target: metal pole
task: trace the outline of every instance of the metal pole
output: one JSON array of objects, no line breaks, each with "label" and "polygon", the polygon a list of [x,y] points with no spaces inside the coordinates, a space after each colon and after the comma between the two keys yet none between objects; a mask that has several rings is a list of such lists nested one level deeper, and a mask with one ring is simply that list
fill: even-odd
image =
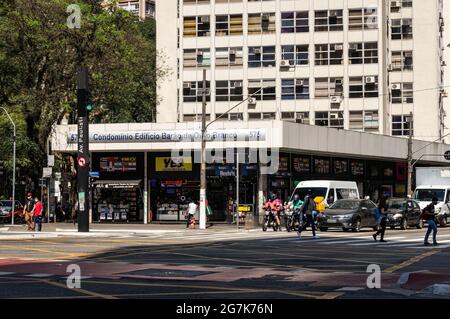
[{"label": "metal pole", "polygon": [[409,128],[408,149],[408,160],[407,158],[408,163],[408,167],[407,186],[407,195],[411,195],[412,193],[412,175],[413,171],[412,160],[412,154],[413,156],[412,149],[412,141],[413,143],[412,136],[412,116],[413,116],[412,112],[410,112],[409,121],[408,119]]},{"label": "metal pole", "polygon": [[200,188],[200,203],[199,226],[200,229],[206,229],[206,146],[205,136],[206,130],[206,73],[206,69],[203,69],[203,80],[202,103],[202,118],[201,141],[201,165]]},{"label": "metal pole", "polygon": [[236,216],[237,230],[239,230],[239,152],[237,152],[236,155],[236,195]]}]

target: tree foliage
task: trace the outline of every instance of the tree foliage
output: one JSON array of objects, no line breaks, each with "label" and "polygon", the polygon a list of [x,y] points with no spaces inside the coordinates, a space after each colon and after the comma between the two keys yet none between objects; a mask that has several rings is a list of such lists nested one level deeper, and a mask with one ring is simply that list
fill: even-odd
[{"label": "tree foliage", "polygon": [[[59,123],[65,116],[73,123],[76,117],[76,75],[78,67],[83,65],[88,67],[90,74],[90,85],[94,107],[91,117],[91,122],[143,122],[152,121],[157,102],[156,89],[157,78],[163,77],[166,71],[156,66],[155,25],[151,19],[140,22],[136,16],[119,8],[113,0],[107,6],[100,0],[3,0],[0,3],[0,105],[6,108],[14,117],[18,126],[18,165],[24,174],[30,174],[42,166],[46,141],[54,124]],[[6,137],[11,136],[11,125],[1,114],[0,119],[0,159],[10,161],[11,140]],[[66,12],[67,6],[74,3],[81,7],[81,28],[69,28],[66,23],[70,13]]]}]

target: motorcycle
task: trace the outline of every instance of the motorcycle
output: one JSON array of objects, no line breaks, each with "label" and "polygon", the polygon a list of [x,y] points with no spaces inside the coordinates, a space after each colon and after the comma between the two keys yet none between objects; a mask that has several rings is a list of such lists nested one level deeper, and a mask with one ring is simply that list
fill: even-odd
[{"label": "motorcycle", "polygon": [[299,231],[300,224],[303,229],[306,225],[306,221],[303,217],[301,223],[300,222],[300,214],[299,209],[294,210],[290,208],[289,208],[287,209],[286,210],[285,221],[286,229],[288,232],[295,231]]},{"label": "motorcycle", "polygon": [[272,227],[274,231],[280,230],[281,232],[281,226],[276,224],[278,223],[277,222],[274,214],[272,210],[273,209],[267,208],[269,209],[266,209],[263,223],[262,228],[263,231],[267,231],[268,227]]}]

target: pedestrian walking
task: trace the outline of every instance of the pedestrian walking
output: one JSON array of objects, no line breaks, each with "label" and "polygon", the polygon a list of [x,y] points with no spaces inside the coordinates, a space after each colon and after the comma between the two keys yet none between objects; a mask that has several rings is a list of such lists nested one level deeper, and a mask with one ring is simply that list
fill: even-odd
[{"label": "pedestrian walking", "polygon": [[35,203],[32,196],[32,193],[28,192],[30,193],[27,193],[27,197],[23,211],[24,218],[25,222],[27,225],[27,229],[28,231],[32,230],[33,226],[33,216],[35,205]]},{"label": "pedestrian walking", "polygon": [[194,219],[195,221],[195,217],[194,217],[197,212],[198,206],[195,202],[195,201],[190,199],[189,202],[188,209],[186,213],[187,223],[186,228],[190,228],[189,227],[191,223],[191,219]]},{"label": "pedestrian walking", "polygon": [[39,197],[35,197],[35,207],[33,215],[34,218],[33,229],[34,230],[38,232],[41,232],[42,228],[42,220],[43,206],[42,202],[37,198]]},{"label": "pedestrian walking", "polygon": [[378,205],[377,210],[375,214],[375,217],[377,221],[378,230],[377,231],[373,236],[374,240],[377,241],[377,236],[380,235],[380,242],[388,242],[384,239],[387,221],[386,210],[387,212],[387,202],[386,198],[382,195],[380,198],[380,201]]},{"label": "pedestrian walking", "polygon": [[310,225],[312,230],[313,238],[320,238],[316,234],[314,215],[316,212],[316,205],[312,197],[312,191],[308,189],[308,192],[306,196],[300,209],[300,213],[304,215],[306,222],[304,226],[303,227],[299,226],[298,234],[299,238],[301,238],[301,234],[303,230],[305,230],[308,225]]},{"label": "pedestrian walking", "polygon": [[430,235],[432,231],[433,233],[433,246],[437,246],[438,244],[436,239],[437,235],[437,227],[435,213],[435,206],[438,202],[438,199],[435,197],[433,197],[431,203],[422,210],[421,218],[426,221],[428,225],[428,229],[425,236],[424,240],[424,244],[425,246],[429,246],[430,244],[428,240]]}]

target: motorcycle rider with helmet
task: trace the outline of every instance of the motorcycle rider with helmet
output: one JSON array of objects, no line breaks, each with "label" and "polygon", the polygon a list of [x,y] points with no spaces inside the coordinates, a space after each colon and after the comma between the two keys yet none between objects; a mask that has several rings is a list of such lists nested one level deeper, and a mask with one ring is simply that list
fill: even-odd
[{"label": "motorcycle rider with helmet", "polygon": [[302,215],[300,209],[303,203],[303,202],[300,198],[299,194],[294,194],[292,200],[290,200],[286,206],[286,209],[291,210],[292,210],[294,215],[292,217],[292,221],[294,224],[296,218],[297,220],[298,218],[299,226],[300,228],[303,220]]},{"label": "motorcycle rider with helmet", "polygon": [[283,208],[282,202],[281,201],[277,196],[276,194],[272,193],[269,197],[269,199],[265,205],[264,204],[264,209],[266,209],[270,208],[275,218],[277,225],[277,227],[281,229],[279,216]]}]

